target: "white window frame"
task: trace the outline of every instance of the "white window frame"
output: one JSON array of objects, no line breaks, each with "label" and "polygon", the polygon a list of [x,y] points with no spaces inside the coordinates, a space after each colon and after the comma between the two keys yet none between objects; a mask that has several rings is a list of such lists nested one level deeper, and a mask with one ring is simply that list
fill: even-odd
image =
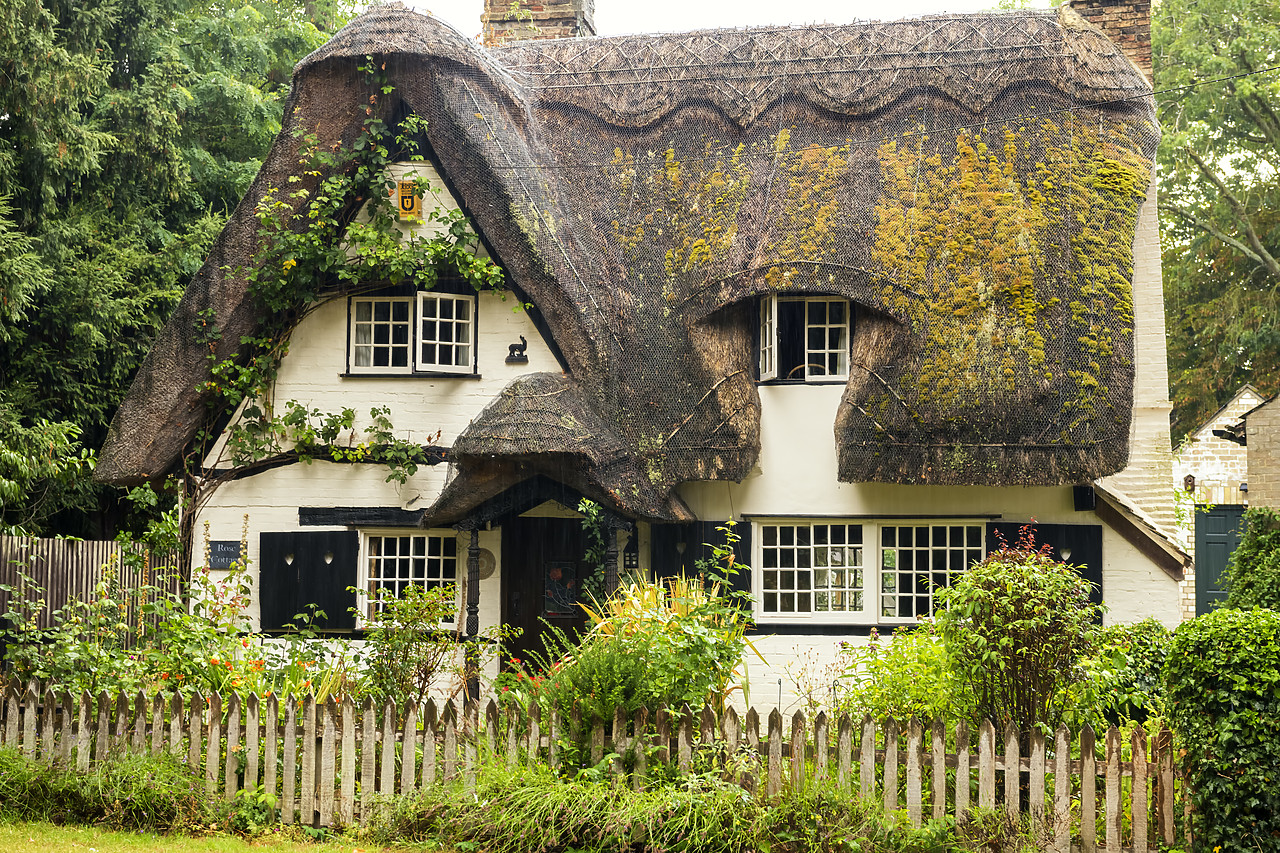
[{"label": "white window frame", "polygon": [[[811,382],[847,380],[849,373],[849,357],[852,328],[853,304],[846,298],[834,296],[785,296],[770,293],[760,299],[759,350],[759,376],[762,381],[778,379]],[[802,326],[804,356],[802,375],[778,376],[778,359],[782,349],[779,339],[779,303],[802,303],[804,319]],[[812,322],[810,315],[811,306],[835,303],[844,307],[844,323]],[[822,346],[813,346],[812,333],[819,329],[824,330]],[[833,346],[830,342],[831,330],[840,330],[840,341]],[[827,372],[832,358],[836,361],[837,372]]]},{"label": "white window frame", "polygon": [[[461,578],[466,568],[465,548],[456,531],[449,529],[391,529],[362,530],[359,564],[359,588],[365,593],[358,625],[364,626],[378,605],[378,589],[391,585],[398,594],[406,585],[415,584],[429,588],[452,583],[455,593],[455,614],[449,620],[442,622],[442,626],[456,622],[460,601]],[[387,542],[395,540],[395,554],[387,554]],[[409,553],[401,553],[407,547]],[[451,569],[453,577],[447,577]]]},{"label": "white window frame", "polygon": [[[761,520],[754,525],[753,593],[756,619],[762,622],[804,622],[835,624],[869,621],[874,615],[875,600],[866,563],[866,524],[838,518]],[[834,589],[845,596],[858,596],[857,609],[826,611],[816,609],[820,589],[832,596]],[[843,575],[843,583],[834,583],[836,574]],[[848,576],[856,572],[860,583],[856,583]],[[796,609],[784,610],[789,599]],[[769,530],[776,531],[776,537],[769,537]]]},{"label": "white window frame", "polygon": [[[414,304],[411,297],[378,297],[358,296],[351,298],[348,308],[349,318],[349,333],[348,370],[354,373],[412,373],[414,368]],[[398,366],[392,364],[380,365],[374,364],[378,348],[403,349],[406,364]],[[386,320],[378,320],[376,316],[379,304],[388,306],[390,317]],[[358,352],[363,348],[369,349],[369,364],[363,365],[359,364]],[[406,317],[403,321],[395,320],[394,315],[396,305],[404,305]],[[404,343],[394,342],[396,326],[404,326]],[[381,343],[376,341],[379,328],[387,329],[388,340]],[[369,306],[369,316],[366,320],[360,317],[361,307]]]},{"label": "white window frame", "polygon": [[[348,303],[348,336],[347,369],[349,374],[386,375],[390,374],[473,375],[476,371],[478,320],[478,300],[476,294],[459,294],[435,291],[421,291],[414,295],[388,295],[352,296]],[[406,352],[406,363],[402,365],[372,363],[375,359],[374,349],[379,347],[396,348]],[[390,305],[393,313],[396,305],[407,306],[408,320],[373,320],[379,304]],[[389,329],[386,343],[376,342],[378,325]],[[365,348],[369,350],[368,364],[359,364],[359,351]],[[395,326],[402,327],[406,339],[397,343],[395,339]],[[359,317],[364,304],[370,306],[368,319]],[[449,355],[442,361],[441,354],[446,351]]]},{"label": "white window frame", "polygon": [[[418,370],[449,373],[472,373],[475,362],[476,300],[475,295],[462,295],[424,290],[418,294],[416,350]],[[460,311],[465,311],[467,316],[462,319],[457,318]],[[444,352],[450,353],[447,359],[440,358]]]},{"label": "white window frame", "polygon": [[[933,607],[933,590],[902,592],[903,580],[919,576],[914,564],[921,554],[927,554],[931,582],[936,552],[947,567],[939,572],[949,585],[958,573],[952,566],[962,564],[961,572],[986,556],[984,519],[855,519],[836,517],[764,517],[753,520],[752,586],[754,619],[761,624],[789,624],[908,625],[916,623],[920,614],[897,616],[900,596],[911,595],[914,603],[924,601]],[[861,608],[839,611],[818,611],[819,571],[828,571],[826,591],[833,590],[831,544],[818,544],[815,527],[830,527],[861,528],[858,560],[854,560],[852,544],[844,544],[844,569],[852,568],[851,562],[861,562],[861,589],[850,579],[837,589],[847,595],[861,591]],[[788,584],[783,578],[769,579],[768,572],[809,572],[809,611],[767,610],[766,596],[795,590],[797,607],[801,604],[799,582]],[[766,528],[807,528],[810,532],[807,545],[767,545]],[[806,562],[799,555],[806,548],[810,555],[809,566],[781,566],[782,559],[770,559],[766,553],[772,549],[779,554],[789,547],[795,555],[794,563]],[[932,540],[938,527],[949,544],[935,547]],[[913,566],[909,573],[902,568],[903,555],[910,551]],[[827,566],[819,566],[818,548],[827,547]],[[929,545],[917,545],[920,530],[928,530]],[[959,530],[963,545],[950,545],[953,530]],[[904,528],[912,530],[910,546],[902,544]],[[889,603],[895,608],[892,615],[885,613]]]}]

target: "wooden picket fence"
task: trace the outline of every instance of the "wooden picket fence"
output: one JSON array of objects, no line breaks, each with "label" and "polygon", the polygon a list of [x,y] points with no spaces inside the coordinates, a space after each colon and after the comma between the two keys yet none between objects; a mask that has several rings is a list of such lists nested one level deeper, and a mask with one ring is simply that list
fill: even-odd
[{"label": "wooden picket fence", "polygon": [[890,810],[904,809],[913,825],[949,814],[964,820],[973,807],[1005,809],[1011,817],[1029,816],[1045,833],[1048,849],[1142,853],[1175,842],[1175,779],[1172,740],[1167,730],[1151,742],[1140,727],[1125,735],[1113,727],[1103,734],[1102,751],[1088,727],[1074,738],[1062,728],[1051,739],[1036,733],[1025,756],[1013,728],[999,736],[989,722],[972,733],[963,722],[955,726],[861,722],[795,713],[787,725],[775,709],[763,724],[755,710],[722,714],[639,710],[631,720],[620,709],[610,721],[542,720],[535,706],[527,715],[512,703],[427,703],[423,707],[328,701],[210,695],[186,700],[175,694],[90,697],[10,683],[0,706],[0,746],[84,771],[118,751],[171,751],[203,774],[208,796],[233,798],[238,790],[261,788],[279,798],[283,821],[338,827],[368,820],[388,797],[442,784],[473,785],[482,763],[562,765],[563,736],[572,733],[594,766],[603,766],[622,784],[644,787],[652,765],[673,763],[684,773],[709,768],[763,797],[831,780]]}]

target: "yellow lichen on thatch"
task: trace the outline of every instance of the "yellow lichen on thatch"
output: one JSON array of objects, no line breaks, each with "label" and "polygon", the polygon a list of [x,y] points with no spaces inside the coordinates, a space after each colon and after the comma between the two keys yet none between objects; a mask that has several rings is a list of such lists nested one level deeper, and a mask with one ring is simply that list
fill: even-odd
[{"label": "yellow lichen on thatch", "polygon": [[[1063,408],[1090,409],[1106,394],[1101,384],[1114,350],[1114,336],[1132,328],[1132,235],[1150,171],[1130,139],[1109,124],[1100,127],[1070,120],[1063,126],[1047,120],[1032,129],[1003,127],[995,134],[962,132],[951,142],[933,141],[924,132],[880,146],[883,192],[877,205],[873,262],[894,287],[885,287],[883,298],[909,320],[921,343],[921,361],[908,395],[955,420],[1003,392],[1060,386],[1064,369],[1075,385]],[[1062,324],[1049,316],[1067,302],[1072,341],[1060,342]]]},{"label": "yellow lichen on thatch", "polygon": [[836,249],[835,229],[840,208],[837,189],[849,166],[849,146],[827,147],[812,145],[796,150],[789,150],[789,137],[784,129],[775,140],[774,149],[779,159],[780,172],[787,181],[787,192],[781,199],[780,208],[770,221],[773,233],[760,254],[774,264],[765,277],[773,288],[785,287],[788,275],[794,273],[794,262],[818,263],[829,260]]},{"label": "yellow lichen on thatch", "polygon": [[738,212],[751,186],[751,174],[744,159],[744,146],[725,151],[709,141],[702,155],[686,163],[670,148],[661,152],[648,152],[638,167],[635,156],[618,150],[605,172],[619,198],[633,199],[628,207],[633,216],[627,221],[616,220],[612,223],[614,238],[622,248],[628,269],[642,266],[642,256],[648,244],[665,246],[662,261],[670,293],[675,293],[674,281],[694,270],[724,260],[732,246],[737,232]]}]

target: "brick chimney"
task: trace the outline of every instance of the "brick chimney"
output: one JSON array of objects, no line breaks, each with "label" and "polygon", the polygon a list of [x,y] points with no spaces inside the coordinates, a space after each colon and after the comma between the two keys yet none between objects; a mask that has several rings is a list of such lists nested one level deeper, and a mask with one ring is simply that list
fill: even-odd
[{"label": "brick chimney", "polygon": [[592,36],[596,35],[594,20],[594,0],[486,0],[482,20],[484,41],[488,44],[500,44],[516,41]]},{"label": "brick chimney", "polygon": [[1091,24],[1098,28],[1126,53],[1131,60],[1142,70],[1148,80],[1152,80],[1151,13],[1151,0],[1070,0],[1070,7]]}]

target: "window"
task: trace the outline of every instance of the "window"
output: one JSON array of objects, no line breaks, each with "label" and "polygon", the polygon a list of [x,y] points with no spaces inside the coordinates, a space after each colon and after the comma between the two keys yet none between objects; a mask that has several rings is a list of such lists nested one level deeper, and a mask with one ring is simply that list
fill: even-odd
[{"label": "window", "polygon": [[408,371],[411,365],[410,338],[412,303],[409,298],[356,298],[351,302],[351,368],[357,370]]},{"label": "window", "polygon": [[349,371],[353,373],[444,373],[469,374],[475,371],[476,296],[472,295],[445,293],[432,291],[400,296],[361,296],[350,299]]},{"label": "window", "polygon": [[414,585],[427,589],[458,584],[458,543],[456,534],[452,531],[437,533],[415,534],[368,534],[366,538],[363,587],[367,593],[369,614],[379,607],[379,599],[384,589],[388,595],[400,596],[407,587]]},{"label": "window", "polygon": [[934,608],[934,590],[950,585],[951,580],[973,563],[983,558],[982,525],[933,525],[891,526],[880,527],[881,613],[883,617],[915,617],[932,615]]},{"label": "window", "polygon": [[848,378],[849,345],[852,309],[848,300],[836,297],[783,297],[772,295],[760,299],[760,378],[803,381],[835,380]]},{"label": "window", "polygon": [[420,344],[418,364],[420,369],[432,369],[447,372],[472,372],[472,348],[474,317],[474,297],[423,292],[419,294]]},{"label": "window", "polygon": [[863,612],[866,602],[864,584],[862,526],[858,524],[820,523],[763,524],[761,532],[761,588],[759,596],[762,614],[834,614]]},{"label": "window", "polygon": [[884,620],[912,619],[933,614],[935,589],[949,585],[960,572],[984,556],[982,523],[899,524],[815,519],[759,522],[753,589],[757,619],[766,622],[872,623]]}]

